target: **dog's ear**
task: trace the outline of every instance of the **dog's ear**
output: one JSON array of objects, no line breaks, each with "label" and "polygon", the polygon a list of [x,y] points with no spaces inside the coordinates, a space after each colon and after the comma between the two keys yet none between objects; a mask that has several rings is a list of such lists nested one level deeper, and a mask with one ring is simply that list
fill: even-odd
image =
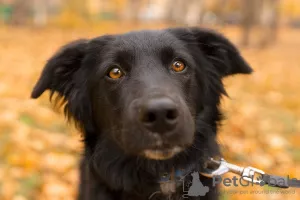
[{"label": "dog's ear", "polygon": [[31,97],[34,98],[38,98],[45,90],[49,89],[52,93],[57,92],[60,96],[67,97],[71,91],[74,83],[72,81],[73,76],[76,71],[81,67],[81,63],[85,55],[86,47],[89,40],[81,39],[72,42],[64,46],[53,56],[49,59],[43,70],[41,75],[32,92]]},{"label": "dog's ear", "polygon": [[236,47],[227,39],[222,35],[211,30],[198,28],[183,28],[181,29],[170,29],[172,33],[173,33],[182,40],[188,43],[188,44],[195,45],[200,48],[204,55],[213,65],[216,69],[220,76],[223,77],[230,75],[239,74],[250,74],[252,71],[252,69],[240,54]]}]

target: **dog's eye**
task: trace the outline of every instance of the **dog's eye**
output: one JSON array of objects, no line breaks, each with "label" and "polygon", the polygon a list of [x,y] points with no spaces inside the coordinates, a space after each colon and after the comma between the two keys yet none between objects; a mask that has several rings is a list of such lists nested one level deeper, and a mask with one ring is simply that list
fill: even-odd
[{"label": "dog's eye", "polygon": [[107,75],[109,78],[113,79],[117,79],[121,78],[124,74],[120,68],[116,67],[115,67],[111,69]]},{"label": "dog's eye", "polygon": [[172,64],[172,70],[176,72],[182,72],[186,67],[186,65],[181,61],[174,61]]}]

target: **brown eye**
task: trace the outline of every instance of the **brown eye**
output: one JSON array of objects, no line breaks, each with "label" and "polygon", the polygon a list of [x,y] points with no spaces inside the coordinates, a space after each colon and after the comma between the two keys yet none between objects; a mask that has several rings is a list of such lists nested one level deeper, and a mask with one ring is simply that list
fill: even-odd
[{"label": "brown eye", "polygon": [[111,69],[108,74],[108,77],[112,79],[118,79],[122,77],[124,75],[120,68],[116,67],[115,67]]},{"label": "brown eye", "polygon": [[176,72],[181,72],[182,71],[186,68],[185,64],[181,61],[174,61],[172,64],[172,70]]}]

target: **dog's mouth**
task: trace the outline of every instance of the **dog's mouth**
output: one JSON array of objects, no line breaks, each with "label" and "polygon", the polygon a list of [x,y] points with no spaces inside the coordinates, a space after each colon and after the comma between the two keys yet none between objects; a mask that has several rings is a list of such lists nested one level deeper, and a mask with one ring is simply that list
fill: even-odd
[{"label": "dog's mouth", "polygon": [[147,158],[157,160],[164,160],[172,158],[173,156],[177,154],[183,150],[183,148],[179,146],[175,146],[171,148],[159,147],[154,148],[150,149],[147,149],[143,151],[143,155]]}]

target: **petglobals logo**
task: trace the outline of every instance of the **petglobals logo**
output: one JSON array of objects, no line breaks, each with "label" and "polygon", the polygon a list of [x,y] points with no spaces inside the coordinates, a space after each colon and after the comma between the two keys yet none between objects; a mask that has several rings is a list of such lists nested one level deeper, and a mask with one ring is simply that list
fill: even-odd
[{"label": "petglobals logo", "polygon": [[188,191],[182,191],[187,193],[182,196],[185,197],[193,197],[204,196],[209,192],[209,188],[208,186],[204,186],[200,180],[198,172],[195,172],[191,173],[192,178],[191,185],[187,184],[183,184],[183,186],[188,186]]},{"label": "petglobals logo", "polygon": [[218,186],[216,185],[221,184],[226,187],[232,187],[232,186],[236,187],[240,186],[247,187],[257,185],[261,186],[268,185],[272,187],[287,188],[292,184],[295,183],[295,184],[299,184],[297,179],[296,178],[292,178],[292,180],[288,175],[285,179],[285,177],[273,176],[270,175],[262,177],[246,176],[238,177],[234,176],[231,178],[224,178],[221,176],[214,176],[212,177],[213,181],[213,187]]},{"label": "petglobals logo", "polygon": [[[213,176],[212,179],[213,185],[212,183],[213,188],[218,186],[221,185],[227,187],[236,187],[240,186],[244,187],[255,186],[261,186],[268,185],[273,187],[284,188],[288,188],[289,186],[294,187],[300,187],[299,179],[298,181],[295,177],[291,179],[288,175],[285,179],[285,177],[273,176],[269,175],[262,177],[246,176],[238,177],[234,176],[231,178],[223,178],[222,176],[216,175],[218,176]],[[210,187],[204,185],[200,180],[199,176],[199,172],[193,172],[189,175],[191,175],[192,179],[191,181],[187,181],[183,180],[183,198],[196,197],[202,197],[206,195],[212,188],[208,188]]]}]

